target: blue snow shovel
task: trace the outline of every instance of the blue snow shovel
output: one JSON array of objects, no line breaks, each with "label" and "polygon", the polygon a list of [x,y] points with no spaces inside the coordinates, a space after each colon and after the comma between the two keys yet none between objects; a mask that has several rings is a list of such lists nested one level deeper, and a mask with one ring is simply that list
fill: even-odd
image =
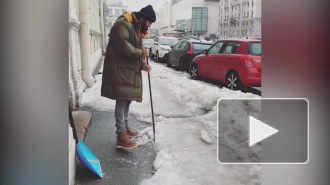
[{"label": "blue snow shovel", "polygon": [[78,142],[78,139],[75,127],[73,120],[72,113],[69,107],[69,114],[70,124],[72,128],[73,132],[74,139],[76,140],[76,152],[79,159],[84,166],[85,166],[101,178],[102,178],[102,172],[100,164],[100,162],[97,158],[92,152],[84,143],[84,142],[80,140]]}]

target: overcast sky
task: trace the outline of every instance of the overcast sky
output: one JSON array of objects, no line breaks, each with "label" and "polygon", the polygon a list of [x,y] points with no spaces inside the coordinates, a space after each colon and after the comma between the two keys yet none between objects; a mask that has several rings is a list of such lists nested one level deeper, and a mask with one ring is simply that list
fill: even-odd
[{"label": "overcast sky", "polygon": [[132,12],[133,11],[138,11],[142,8],[150,4],[151,5],[152,5],[155,11],[160,8],[167,2],[168,2],[169,4],[170,0],[122,0],[123,4],[128,6],[128,11]]}]

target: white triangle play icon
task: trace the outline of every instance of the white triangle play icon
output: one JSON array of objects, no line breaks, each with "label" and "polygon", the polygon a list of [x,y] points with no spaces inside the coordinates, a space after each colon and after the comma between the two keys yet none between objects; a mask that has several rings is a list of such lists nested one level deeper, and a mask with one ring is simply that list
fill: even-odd
[{"label": "white triangle play icon", "polygon": [[251,116],[249,118],[249,132],[250,130],[249,137],[249,146],[251,146],[265,139],[278,132],[278,130],[266,124],[255,118]]}]

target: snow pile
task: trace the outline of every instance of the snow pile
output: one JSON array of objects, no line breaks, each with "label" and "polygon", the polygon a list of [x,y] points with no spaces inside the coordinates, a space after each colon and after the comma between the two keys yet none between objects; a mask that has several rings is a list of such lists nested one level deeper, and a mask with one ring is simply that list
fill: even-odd
[{"label": "snow pile", "polygon": [[235,156],[244,161],[255,162],[260,160],[261,154],[261,145],[259,144],[249,147],[249,125],[247,121],[250,115],[260,119],[261,115],[261,101],[255,100],[247,101],[249,100],[231,101],[226,100],[222,102],[219,106],[219,123],[219,132],[221,136],[217,139],[221,142],[226,145],[234,151],[239,156]]},{"label": "snow pile", "polygon": [[210,135],[209,135],[207,131],[203,130],[201,132],[201,139],[205,142],[209,144],[213,143],[212,142],[212,139]]},{"label": "snow pile", "polygon": [[[151,116],[149,117],[142,117],[138,118],[138,120],[146,123],[152,124],[152,120]],[[165,117],[161,116],[158,116],[154,117],[154,119],[155,122],[160,122],[166,119]]]},{"label": "snow pile", "polygon": [[93,87],[85,90],[82,97],[81,104],[83,106],[90,107],[97,110],[104,111],[111,111],[115,110],[115,101],[101,96],[101,91],[102,75],[96,75],[95,77],[96,81]]},{"label": "snow pile", "polygon": [[[224,88],[222,89],[217,86],[207,83],[201,81],[191,80],[187,73],[175,71],[171,69],[167,68],[159,64],[152,63],[153,70],[152,77],[153,80],[161,79],[161,83],[163,93],[167,93],[169,97],[176,97],[175,100],[180,102],[181,105],[184,106],[183,110],[187,110],[190,112],[185,116],[201,116],[200,121],[204,123],[208,130],[212,133],[216,133],[217,125],[217,101],[221,98],[259,98],[261,97],[250,93],[243,93],[240,91],[234,91]],[[165,104],[170,104],[175,102],[168,102]]]},{"label": "snow pile", "polygon": [[153,169],[157,170],[154,176],[141,182],[141,185],[147,185],[190,184],[194,185],[205,184],[237,184],[242,185],[251,184],[260,184],[260,167],[256,165],[221,165],[217,162],[216,155],[217,157],[216,143],[208,144],[201,140],[200,133],[204,126],[199,121],[192,117],[193,118],[175,118],[169,119],[157,124],[156,131],[156,141],[160,150],[153,165]]},{"label": "snow pile", "polygon": [[145,130],[139,131],[139,135],[141,136],[134,138],[130,138],[133,139],[131,140],[136,142],[138,146],[144,145],[148,143],[153,141],[153,134],[152,127],[146,127],[148,128],[143,129]]},{"label": "snow pile", "polygon": [[[206,83],[201,81],[197,81],[189,79],[189,75],[187,73],[174,71],[171,69],[157,69],[164,66],[159,66],[159,64],[155,64],[152,68],[158,71],[151,74],[153,78],[167,79],[161,83],[165,90],[167,90],[170,96],[175,96],[185,107],[187,109],[192,112],[196,112],[196,110],[207,112],[213,109],[216,105],[219,98],[255,98],[259,96],[249,93],[243,93],[239,91],[233,91],[225,88],[221,89],[217,86]],[[163,72],[157,72],[161,70]]]},{"label": "snow pile", "polygon": [[158,152],[155,160],[153,165],[153,169],[156,170],[160,169],[164,163],[166,161],[170,160],[172,158],[169,154],[164,151],[166,150],[163,150]]}]

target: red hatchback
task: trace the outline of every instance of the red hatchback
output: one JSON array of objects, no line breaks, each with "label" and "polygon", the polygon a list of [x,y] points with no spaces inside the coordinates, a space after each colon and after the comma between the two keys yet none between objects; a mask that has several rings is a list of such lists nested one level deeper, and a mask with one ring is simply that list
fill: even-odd
[{"label": "red hatchback", "polygon": [[204,50],[202,55],[196,57],[191,64],[189,71],[192,79],[206,78],[225,83],[226,88],[233,90],[239,90],[245,87],[252,86],[261,87],[261,40],[244,40],[232,39],[230,40],[221,40],[212,45],[208,50]]}]

